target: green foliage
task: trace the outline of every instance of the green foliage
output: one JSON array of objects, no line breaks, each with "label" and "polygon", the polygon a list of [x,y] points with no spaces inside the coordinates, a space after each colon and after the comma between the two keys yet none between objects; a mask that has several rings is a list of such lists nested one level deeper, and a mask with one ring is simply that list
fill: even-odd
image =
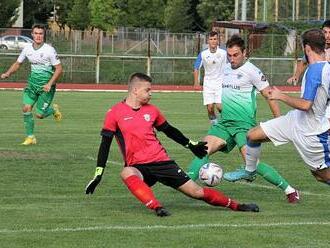
[{"label": "green foliage", "polygon": [[212,0],[201,0],[200,4],[197,7],[198,12],[201,18],[203,19],[207,26],[210,26],[213,21],[218,20],[222,21],[223,20],[230,20],[234,18],[234,6],[233,1],[228,0],[224,1]]},{"label": "green foliage", "polygon": [[79,30],[83,30],[87,29],[90,23],[90,9],[88,8],[89,0],[74,0],[74,4],[71,10],[68,15],[67,22],[68,20],[68,25],[74,29]]},{"label": "green foliage", "polygon": [[47,23],[48,19],[52,16],[51,12],[53,11],[54,5],[54,1],[52,0],[43,0],[45,1],[37,0],[30,0],[28,1],[24,1],[24,3],[23,24],[24,28],[31,28],[33,24],[38,23],[48,24]]},{"label": "green foliage", "polygon": [[192,17],[188,12],[190,9],[190,5],[189,1],[183,0],[169,0],[165,9],[165,25],[167,29],[171,32],[177,33],[182,32],[188,31],[192,28],[191,27],[193,21]]},{"label": "green foliage", "polygon": [[125,0],[123,1],[118,1],[117,5],[122,11],[118,24],[121,26],[144,27],[145,28],[164,28],[164,11],[166,4],[166,0],[143,0],[139,1],[133,0]]},{"label": "green foliage", "polygon": [[[75,2],[74,1],[60,0],[56,0],[56,7],[55,5],[56,13],[56,21],[60,28],[64,29],[65,25],[68,25],[70,28],[70,24],[68,22],[68,17],[72,12],[72,8]],[[85,5],[80,11],[86,11],[86,9],[89,13],[89,11]]]},{"label": "green foliage", "polygon": [[20,0],[1,0],[0,5],[0,27],[9,27],[16,21],[18,13],[17,8],[18,8],[20,4]]},{"label": "green foliage", "polygon": [[120,9],[116,7],[116,0],[91,0],[89,4],[89,7],[91,11],[91,26],[107,31],[112,31],[114,27],[118,24],[118,20],[120,13]]}]

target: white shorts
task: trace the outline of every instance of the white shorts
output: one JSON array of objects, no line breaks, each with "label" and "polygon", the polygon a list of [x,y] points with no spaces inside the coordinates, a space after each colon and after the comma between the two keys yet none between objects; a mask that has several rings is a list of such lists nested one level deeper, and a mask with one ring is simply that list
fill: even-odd
[{"label": "white shorts", "polygon": [[214,89],[208,88],[204,88],[203,91],[203,104],[206,105],[210,104],[217,103],[221,104],[222,88]]},{"label": "white shorts", "polygon": [[261,128],[267,136],[273,143],[276,146],[282,145],[287,143],[291,141],[294,145],[301,157],[308,166],[310,170],[314,171],[324,169],[330,167],[329,146],[329,136],[328,131],[318,135],[313,135],[307,136],[295,127],[294,115],[290,112],[284,116],[283,116],[270,120],[266,122],[260,123]]}]

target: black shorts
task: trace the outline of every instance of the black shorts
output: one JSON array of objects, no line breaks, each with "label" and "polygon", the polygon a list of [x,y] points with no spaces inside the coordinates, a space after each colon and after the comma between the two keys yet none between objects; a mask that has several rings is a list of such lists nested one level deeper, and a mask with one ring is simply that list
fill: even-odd
[{"label": "black shorts", "polygon": [[145,183],[149,186],[153,186],[157,181],[165,185],[176,189],[184,184],[191,179],[189,177],[174,161],[167,161],[165,162],[161,162],[146,164],[141,164],[133,166],[140,171],[143,176]]}]

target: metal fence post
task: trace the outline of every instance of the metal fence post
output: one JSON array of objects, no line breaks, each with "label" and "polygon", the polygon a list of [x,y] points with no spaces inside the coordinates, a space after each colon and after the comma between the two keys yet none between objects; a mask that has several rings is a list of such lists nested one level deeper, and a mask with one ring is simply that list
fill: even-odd
[{"label": "metal fence post", "polygon": [[147,75],[150,76],[151,76],[151,39],[150,32],[148,32],[147,50]]},{"label": "metal fence post", "polygon": [[96,62],[95,60],[96,66],[95,68],[96,72],[96,79],[95,77],[96,84],[99,84],[100,67],[100,40],[101,30],[98,30],[97,33],[96,50]]}]

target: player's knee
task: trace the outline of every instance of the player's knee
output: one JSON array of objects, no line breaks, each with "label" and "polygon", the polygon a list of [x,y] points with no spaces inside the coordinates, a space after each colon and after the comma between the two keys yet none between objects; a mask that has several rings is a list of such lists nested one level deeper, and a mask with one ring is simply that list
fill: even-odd
[{"label": "player's knee", "polygon": [[41,114],[36,114],[35,116],[37,117],[35,118],[42,119],[45,117]]},{"label": "player's knee", "polygon": [[31,112],[32,111],[32,107],[29,105],[24,105],[22,108],[23,113]]}]

